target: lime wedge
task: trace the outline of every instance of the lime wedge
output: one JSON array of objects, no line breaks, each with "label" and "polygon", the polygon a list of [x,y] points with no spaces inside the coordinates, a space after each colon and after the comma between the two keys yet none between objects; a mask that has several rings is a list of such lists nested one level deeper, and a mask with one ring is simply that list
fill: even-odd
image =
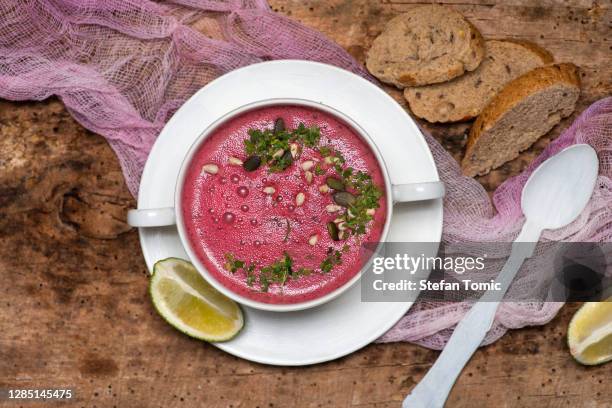
[{"label": "lime wedge", "polygon": [[612,360],[612,297],[603,302],[587,302],[576,312],[571,321],[568,330],[568,343],[572,356],[579,362],[586,365],[597,365]]},{"label": "lime wedge", "polygon": [[190,262],[176,258],[169,258],[157,262],[154,266],[149,289],[153,304],[160,315],[171,325],[183,333],[195,338],[212,342],[218,342],[230,340],[241,330],[244,324],[243,314],[239,305],[219,292],[203,279]]}]

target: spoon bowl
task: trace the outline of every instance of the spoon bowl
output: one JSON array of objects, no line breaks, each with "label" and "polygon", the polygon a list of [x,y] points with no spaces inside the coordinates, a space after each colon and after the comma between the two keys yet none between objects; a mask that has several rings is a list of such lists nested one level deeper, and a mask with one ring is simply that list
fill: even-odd
[{"label": "spoon bowl", "polygon": [[542,229],[555,229],[563,227],[572,222],[583,210],[591,196],[596,182],[598,171],[598,161],[596,152],[592,147],[586,144],[576,144],[565,149],[543,163],[535,170],[529,178],[522,192],[521,203],[522,210],[529,222],[535,224]]}]

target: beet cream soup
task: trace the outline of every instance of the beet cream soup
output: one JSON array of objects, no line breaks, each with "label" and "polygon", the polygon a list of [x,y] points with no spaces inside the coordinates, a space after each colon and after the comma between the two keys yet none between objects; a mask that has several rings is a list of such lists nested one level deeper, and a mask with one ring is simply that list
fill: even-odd
[{"label": "beet cream soup", "polygon": [[199,147],[187,169],[182,192],[182,215],[191,247],[208,272],[224,286],[235,293],[257,301],[275,304],[292,304],[316,299],[344,285],[361,270],[364,260],[360,256],[360,245],[365,242],[377,242],[381,237],[387,213],[385,194],[384,176],[375,155],[365,141],[349,126],[331,114],[312,108],[290,105],[282,105],[255,109],[239,115],[220,125]]}]

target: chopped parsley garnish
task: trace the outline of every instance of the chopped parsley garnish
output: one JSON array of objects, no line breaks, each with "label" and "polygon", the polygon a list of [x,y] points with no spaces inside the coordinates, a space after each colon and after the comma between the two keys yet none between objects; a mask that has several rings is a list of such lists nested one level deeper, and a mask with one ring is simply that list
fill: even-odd
[{"label": "chopped parsley garnish", "polygon": [[255,270],[256,265],[254,263],[250,263],[248,267],[245,270],[247,277],[247,285],[252,287],[256,279]]},{"label": "chopped parsley garnish", "polygon": [[[246,282],[248,286],[253,287],[258,281],[261,292],[267,292],[271,284],[276,283],[283,286],[288,279],[297,279],[303,276],[308,276],[315,272],[313,269],[301,267],[297,269],[293,269],[293,258],[285,251],[282,258],[267,266],[262,267],[259,271],[259,274],[256,273],[256,265],[252,262],[245,268],[245,262],[237,260],[234,255],[229,253],[224,255],[227,261],[224,268],[233,273],[237,272],[239,269],[243,269],[246,275]],[[340,251],[333,251],[331,247],[328,255],[321,264],[321,271],[325,273],[330,272],[334,265],[340,264],[341,255]]]},{"label": "chopped parsley garnish", "polygon": [[[382,195],[381,190],[373,183],[369,174],[359,171],[354,175],[344,178],[345,183],[353,188],[357,193],[354,201],[349,207],[347,212],[344,216],[348,228],[352,230],[354,234],[365,234],[367,225],[374,217],[367,212],[370,210],[379,208],[379,200]],[[351,216],[347,216],[350,211]]]},{"label": "chopped parsley garnish", "polygon": [[292,130],[284,129],[276,132],[272,129],[248,129],[249,138],[244,140],[245,150],[248,155],[257,155],[263,163],[268,165],[270,172],[279,172],[284,170],[290,166],[293,162],[293,157],[290,151],[290,144],[297,143],[312,148],[318,145],[320,138],[320,130],[317,126],[307,127],[301,122],[296,129]]},{"label": "chopped parsley garnish", "polygon": [[302,276],[308,276],[315,272],[311,269],[302,267],[295,271],[294,271],[292,275],[291,276],[292,279],[297,279]]},{"label": "chopped parsley garnish", "polygon": [[323,273],[328,273],[332,270],[334,266],[339,265],[343,262],[341,261],[342,253],[337,250],[334,251],[332,247],[329,247],[327,255],[321,263],[320,268]]},{"label": "chopped parsley garnish", "polygon": [[333,156],[335,160],[333,161],[336,163],[335,167],[337,171],[339,171],[343,168],[342,167],[341,165],[345,163],[345,159],[341,154],[340,152],[336,151],[334,151],[334,155]]},{"label": "chopped parsley garnish", "polygon": [[292,273],[293,260],[286,251],[281,259],[268,266],[264,267],[260,270],[259,278],[261,290],[265,292],[268,290],[270,283],[277,283],[283,285]]},{"label": "chopped parsley garnish", "polygon": [[306,127],[303,123],[299,123],[298,128],[292,132],[291,139],[294,140],[301,141],[304,145],[308,147],[313,148],[318,145],[320,138],[320,129],[316,126],[310,127]]},{"label": "chopped parsley garnish", "polygon": [[327,157],[331,155],[332,151],[332,149],[328,146],[322,146],[319,148],[319,152],[323,157]]},{"label": "chopped parsley garnish", "polygon": [[319,148],[319,152],[327,158],[332,158],[334,163],[333,167],[343,185],[351,192],[355,199],[348,206],[346,210],[340,217],[345,223],[345,225],[351,233],[360,235],[366,233],[368,224],[373,218],[371,212],[379,207],[379,201],[382,196],[382,192],[379,187],[374,184],[369,174],[362,171],[356,171],[351,167],[344,167],[345,159],[339,152],[327,146],[323,146]]},{"label": "chopped parsley garnish", "polygon": [[226,262],[224,266],[226,270],[231,271],[229,272],[234,273],[239,269],[244,267],[245,263],[244,261],[236,259],[234,255],[230,253],[226,253],[225,258]]}]

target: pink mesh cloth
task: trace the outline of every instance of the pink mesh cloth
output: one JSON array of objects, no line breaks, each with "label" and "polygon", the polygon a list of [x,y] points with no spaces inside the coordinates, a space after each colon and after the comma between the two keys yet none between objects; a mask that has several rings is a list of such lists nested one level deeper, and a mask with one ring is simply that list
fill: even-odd
[{"label": "pink mesh cloth", "polygon": [[[193,93],[214,78],[241,66],[272,59],[306,59],[334,64],[370,79],[366,71],[341,48],[320,34],[271,11],[264,0],[176,0],[160,3],[144,0],[0,0],[0,97],[11,100],[41,100],[53,95],[59,96],[73,116],[85,127],[105,137],[118,156],[130,191],[135,195],[147,154],[167,119]],[[521,175],[507,181],[496,191],[492,205],[485,191],[476,181],[462,176],[456,163],[432,137],[426,136],[448,192],[445,202],[444,242],[474,240],[511,241],[522,224],[519,200],[521,187],[535,165],[565,146],[578,142],[589,143],[597,149],[601,164],[599,187],[585,212],[571,225],[546,237],[550,239],[607,241],[611,238],[612,158],[612,98],[607,98],[593,105]],[[441,348],[466,309],[465,303],[420,303],[379,341],[412,341],[431,348]],[[558,302],[505,303],[498,312],[494,329],[489,334],[485,342],[493,342],[508,329],[549,322],[561,306]],[[519,277],[512,287],[528,284]]]},{"label": "pink mesh cloth", "polygon": [[[492,204],[482,186],[473,179],[461,175],[458,165],[440,145],[430,137],[427,138],[441,177],[447,188],[447,195],[444,201],[444,214],[443,243],[480,242],[511,242],[518,235],[524,220],[520,206],[522,188],[531,174],[543,161],[572,144],[583,143],[589,144],[597,151],[600,167],[596,188],[590,202],[577,220],[562,229],[544,232],[541,240],[575,242],[612,242],[612,97],[607,97],[593,104],[582,113],[569,128],[550,144],[534,162],[518,176],[508,179],[495,191]],[[507,294],[513,299],[519,298],[516,294],[528,291],[542,301],[534,302],[504,302],[499,307],[493,327],[487,335],[483,344],[490,344],[505,334],[508,329],[548,323],[556,314],[564,303],[551,301],[553,297],[550,292],[552,267],[551,251],[538,249],[535,256],[524,264]],[[468,302],[417,302],[406,316],[378,341],[385,342],[407,340],[433,349],[442,349],[452,333],[452,329],[469,309]],[[492,279],[501,268],[510,251],[507,251],[497,263],[487,263],[487,269],[478,273],[489,274]]]}]

